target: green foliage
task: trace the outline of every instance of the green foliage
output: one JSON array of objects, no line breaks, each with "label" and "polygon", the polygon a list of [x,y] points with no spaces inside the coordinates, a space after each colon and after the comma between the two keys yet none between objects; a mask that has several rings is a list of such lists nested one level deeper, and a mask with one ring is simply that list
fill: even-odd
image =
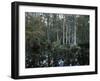
[{"label": "green foliage", "polygon": [[89,16],[79,16],[77,19],[77,23],[78,21],[77,26],[77,40],[78,38],[77,42],[80,44],[81,43],[89,43]]}]

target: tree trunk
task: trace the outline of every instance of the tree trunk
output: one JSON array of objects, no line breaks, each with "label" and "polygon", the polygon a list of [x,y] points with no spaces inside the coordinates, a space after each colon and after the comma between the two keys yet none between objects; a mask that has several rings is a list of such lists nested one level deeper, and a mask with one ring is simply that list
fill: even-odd
[{"label": "tree trunk", "polygon": [[65,17],[65,23],[66,31],[65,29],[66,33],[66,45],[67,43],[68,38],[67,40],[67,34],[68,30],[67,32],[67,27],[66,18],[68,17]]},{"label": "tree trunk", "polygon": [[49,31],[50,28],[48,27],[50,27],[49,22],[50,24],[49,20],[49,16],[47,14],[47,36],[48,44],[50,42]]},{"label": "tree trunk", "polygon": [[74,45],[76,45],[76,17],[74,17],[74,26],[75,24],[74,29]]},{"label": "tree trunk", "polygon": [[64,32],[65,28],[65,20],[63,15],[63,44],[65,44],[65,30]]}]

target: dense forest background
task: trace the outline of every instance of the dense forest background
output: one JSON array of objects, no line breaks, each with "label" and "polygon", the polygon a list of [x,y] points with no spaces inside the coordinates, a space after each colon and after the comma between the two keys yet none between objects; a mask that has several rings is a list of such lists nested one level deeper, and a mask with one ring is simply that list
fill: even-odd
[{"label": "dense forest background", "polygon": [[66,66],[72,66],[89,65],[89,17],[88,15],[84,15],[66,14],[44,13],[26,12],[25,13],[25,45],[26,45],[25,49],[26,53],[25,62],[25,67],[27,68],[44,67],[49,67]]}]

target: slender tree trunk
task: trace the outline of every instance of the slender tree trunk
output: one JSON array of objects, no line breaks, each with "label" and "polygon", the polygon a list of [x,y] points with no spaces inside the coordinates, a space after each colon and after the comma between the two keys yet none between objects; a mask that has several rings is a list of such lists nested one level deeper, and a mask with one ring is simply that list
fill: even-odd
[{"label": "slender tree trunk", "polygon": [[50,42],[49,31],[49,22],[50,24],[49,20],[49,16],[47,16],[47,38],[48,42]]},{"label": "slender tree trunk", "polygon": [[59,41],[59,33],[57,29],[57,41]]},{"label": "slender tree trunk", "polygon": [[74,17],[74,26],[75,24],[74,29],[74,45],[76,45],[76,17]]},{"label": "slender tree trunk", "polygon": [[58,20],[57,20],[59,15],[57,15],[56,18],[56,24],[55,22],[57,29],[57,41],[59,41],[59,35],[58,35],[59,33],[58,22],[59,24]]},{"label": "slender tree trunk", "polygon": [[65,30],[64,32],[65,28],[65,20],[63,15],[63,44],[65,44]]},{"label": "slender tree trunk", "polygon": [[65,17],[65,21],[66,33],[66,45],[67,43],[67,39],[68,41],[67,37],[67,33],[68,33],[67,29],[67,25],[66,20],[67,17]]}]

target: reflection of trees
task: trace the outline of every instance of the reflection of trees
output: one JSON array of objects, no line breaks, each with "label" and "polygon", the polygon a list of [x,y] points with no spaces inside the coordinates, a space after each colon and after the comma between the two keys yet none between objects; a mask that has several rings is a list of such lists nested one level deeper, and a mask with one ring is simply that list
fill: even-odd
[{"label": "reflection of trees", "polygon": [[[44,67],[61,66],[66,66],[83,65],[88,65],[89,63],[89,16],[85,15],[76,15],[60,14],[56,14],[40,13],[36,13],[26,12],[25,15],[25,26],[26,28],[25,33],[26,39],[25,37],[26,43],[26,63],[25,61],[26,68],[39,67]],[[60,63],[64,63],[63,64],[59,65]]]}]

